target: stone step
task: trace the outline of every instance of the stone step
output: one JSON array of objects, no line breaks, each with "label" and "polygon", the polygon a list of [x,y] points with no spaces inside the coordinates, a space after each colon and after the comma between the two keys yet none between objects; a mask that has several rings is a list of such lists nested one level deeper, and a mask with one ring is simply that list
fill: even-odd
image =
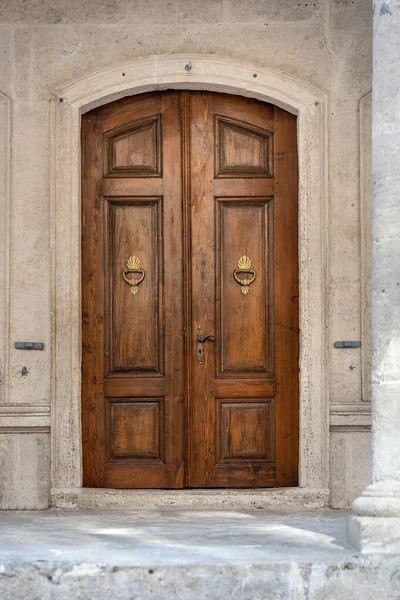
[{"label": "stone step", "polygon": [[54,509],[41,512],[16,511],[0,513],[0,600],[58,599],[135,600],[159,599],[200,600],[224,599],[253,600],[328,600],[335,598],[342,600],[392,600],[400,598],[400,555],[363,555],[349,545],[346,538],[347,512],[325,509],[261,508],[239,509],[161,508],[150,509]]}]

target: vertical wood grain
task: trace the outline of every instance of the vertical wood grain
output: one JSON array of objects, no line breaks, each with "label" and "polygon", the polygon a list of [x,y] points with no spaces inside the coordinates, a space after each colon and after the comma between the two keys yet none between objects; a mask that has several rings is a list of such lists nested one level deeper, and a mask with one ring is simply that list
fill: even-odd
[{"label": "vertical wood grain", "polygon": [[[182,487],[184,483],[183,454],[183,345],[181,160],[179,91],[124,99],[85,114],[82,120],[83,163],[82,168],[82,245],[83,341],[82,382],[83,468],[85,486],[123,488]],[[128,257],[137,255],[145,272],[145,278],[134,295],[122,277]],[[110,148],[123,130],[128,137],[124,138],[123,185],[116,184],[117,166],[111,173],[108,168]],[[154,178],[162,175],[161,196],[154,197]],[[141,135],[143,122],[155,123],[150,137]],[[146,171],[145,166],[156,161],[163,156],[164,165]]]},{"label": "vertical wood grain", "polygon": [[279,392],[276,404],[276,449],[278,464],[276,485],[294,486],[298,484],[299,434],[299,317],[298,252],[297,201],[298,190],[297,163],[296,117],[275,107],[275,131],[274,142],[275,164],[275,195],[274,206],[275,270],[276,369]]},{"label": "vertical wood grain", "polygon": [[[84,485],[123,488],[240,487],[267,487],[297,485],[299,448],[297,184],[296,118],[282,110],[256,100],[206,92],[173,91],[126,98],[87,113],[82,120],[82,310],[83,314],[82,415]],[[147,275],[134,296],[120,275],[130,255],[137,254]],[[248,255],[257,274],[246,296],[232,276],[239,257]],[[203,365],[196,361],[196,329],[217,339],[205,343]]]}]

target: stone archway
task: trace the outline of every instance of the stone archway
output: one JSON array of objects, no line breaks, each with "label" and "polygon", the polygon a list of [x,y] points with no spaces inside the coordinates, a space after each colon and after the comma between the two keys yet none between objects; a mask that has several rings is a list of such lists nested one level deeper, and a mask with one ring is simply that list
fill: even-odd
[{"label": "stone archway", "polygon": [[[325,338],[326,274],[327,168],[326,95],[304,82],[277,71],[255,68],[241,62],[213,56],[197,55],[154,56],[107,68],[58,88],[52,107],[52,158],[53,164],[52,221],[52,498],[56,506],[69,506],[79,502],[79,497],[91,492],[82,488],[80,416],[81,322],[80,297],[80,116],[95,107],[128,95],[163,89],[200,89],[253,97],[276,105],[296,115],[298,120],[299,179],[300,335],[300,488],[266,491],[264,501],[273,503],[283,497],[287,501],[319,506],[327,503],[328,461],[328,400],[325,388],[326,350]],[[135,505],[135,492],[130,492],[128,502]],[[92,493],[92,506],[97,503]]]}]

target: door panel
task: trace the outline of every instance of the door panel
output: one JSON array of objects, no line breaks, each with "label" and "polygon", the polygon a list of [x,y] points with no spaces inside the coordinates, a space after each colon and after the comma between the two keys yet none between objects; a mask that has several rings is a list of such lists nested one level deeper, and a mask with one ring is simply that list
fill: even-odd
[{"label": "door panel", "polygon": [[[298,311],[296,118],[283,111],[255,100],[205,92],[164,92],[124,99],[87,113],[82,121],[82,263],[83,319],[82,405],[84,485],[108,487],[257,487],[297,485],[298,443]],[[196,358],[198,328],[215,339],[205,341],[201,365]]]},{"label": "door panel", "polygon": [[270,425],[273,416],[271,402],[254,399],[217,398],[217,465],[242,462],[247,466],[248,462],[272,462],[274,457],[274,441]]},{"label": "door panel", "polygon": [[124,124],[105,134],[104,138],[105,148],[105,176],[146,177],[160,177],[162,173],[161,125],[161,119],[159,115],[149,119],[137,119],[132,123]]},{"label": "door panel", "polygon": [[216,147],[215,151],[216,177],[265,177],[271,175],[272,157],[272,150],[271,146],[272,136],[270,132],[245,122],[216,116],[215,120],[216,136],[215,143]]},{"label": "door panel", "polygon": [[108,458],[111,460],[128,458],[133,459],[158,459],[163,462],[164,456],[163,448],[164,442],[163,427],[160,426],[163,421],[163,398],[141,399],[136,398],[126,399],[113,399],[109,401],[108,409],[110,412],[107,416],[107,421],[110,425],[109,438],[109,445],[113,454]]},{"label": "door panel", "polygon": [[192,221],[191,254],[192,259],[191,334],[193,340],[198,326],[206,334],[215,336],[215,342],[205,342],[204,361],[199,365],[193,351],[191,359],[192,381],[190,413],[190,436],[189,485],[195,487],[263,487],[279,485],[297,485],[298,443],[298,346],[296,127],[296,118],[273,107],[253,100],[216,94],[195,92],[190,95],[191,125],[191,213]]},{"label": "door panel", "polygon": [[[217,284],[216,295],[220,300],[220,312],[218,316],[220,329],[217,339],[217,348],[220,364],[216,371],[220,375],[231,373],[249,374],[271,370],[271,344],[269,340],[273,334],[273,323],[269,323],[268,277],[269,273],[268,262],[273,252],[268,246],[268,211],[269,207],[267,199],[252,202],[251,198],[223,200],[216,198],[217,220],[216,226],[218,255],[217,260]],[[252,265],[258,265],[256,276],[247,293],[238,293],[242,288],[232,275],[238,261],[243,255],[251,257]],[[244,280],[246,275],[239,277]]]},{"label": "door panel", "polygon": [[[108,319],[111,354],[111,372],[128,371],[163,373],[164,348],[163,343],[162,280],[159,274],[159,266],[163,264],[161,243],[163,238],[160,230],[162,199],[153,200],[117,203],[109,202],[109,240],[111,245],[109,259],[111,312]],[[117,266],[126,264],[134,247],[145,275],[143,282],[139,284],[134,299],[128,292],[127,283],[121,276],[121,269]],[[138,277],[129,276],[130,280],[137,281]]]},{"label": "door panel", "polygon": [[83,168],[82,199],[83,368],[82,401],[84,485],[120,488],[143,487],[180,487],[184,485],[183,453],[184,449],[182,433],[184,426],[183,385],[182,218],[180,112],[179,91],[125,99],[90,112],[84,116],[82,126]]}]

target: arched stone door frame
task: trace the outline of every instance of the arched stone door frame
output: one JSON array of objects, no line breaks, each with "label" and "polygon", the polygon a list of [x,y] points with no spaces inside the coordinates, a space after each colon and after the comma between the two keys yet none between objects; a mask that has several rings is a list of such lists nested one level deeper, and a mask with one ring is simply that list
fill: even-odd
[{"label": "arched stone door frame", "polygon": [[[201,89],[251,97],[274,104],[296,115],[298,120],[299,187],[300,338],[300,442],[299,489],[285,490],[285,500],[302,501],[317,506],[327,501],[328,472],[329,412],[325,331],[328,308],[327,279],[327,102],[326,95],[309,84],[276,70],[262,69],[234,60],[208,55],[174,55],[170,56],[153,56],[110,67],[59,87],[52,105],[52,184],[51,197],[52,248],[51,259],[52,283],[51,305],[52,311],[52,406],[51,429],[52,453],[52,499],[59,507],[74,504],[85,491],[82,487],[80,406],[81,379],[80,198],[80,117],[87,111],[125,96],[166,89]],[[131,503],[138,492],[130,491]],[[276,498],[272,490],[264,493]]]}]

